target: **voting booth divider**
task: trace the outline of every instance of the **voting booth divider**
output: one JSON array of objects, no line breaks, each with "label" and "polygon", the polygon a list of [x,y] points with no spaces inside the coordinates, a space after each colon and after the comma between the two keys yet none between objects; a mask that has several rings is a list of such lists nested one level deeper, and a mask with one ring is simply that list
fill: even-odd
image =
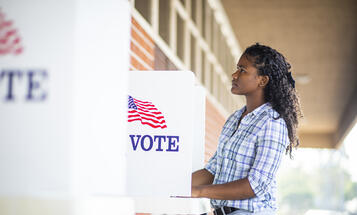
[{"label": "voting booth divider", "polygon": [[128,119],[127,184],[127,194],[134,198],[136,212],[163,214],[201,214],[209,211],[210,207],[207,199],[176,198],[176,196],[183,197],[191,197],[191,172],[203,168],[204,157],[205,119],[205,91],[203,87],[195,86],[195,79],[192,71],[129,71]]},{"label": "voting booth divider", "polygon": [[0,39],[5,42],[0,48],[0,215],[25,214],[29,215],[54,214],[133,214],[137,212],[183,214],[205,213],[209,210],[208,199],[175,198],[175,196],[190,196],[192,171],[203,167],[205,99],[204,89],[195,85],[194,74],[189,71],[129,71],[130,7],[128,0],[83,0],[50,2],[43,0],[32,1],[0,0]]},{"label": "voting booth divider", "polygon": [[126,185],[126,166],[125,151],[127,111],[127,97],[130,33],[130,5],[128,1],[108,0],[72,0],[54,1],[38,0],[34,1],[0,0],[0,36],[2,42],[0,48],[0,188],[0,215],[83,214],[134,214],[134,203],[132,199],[124,196]]}]

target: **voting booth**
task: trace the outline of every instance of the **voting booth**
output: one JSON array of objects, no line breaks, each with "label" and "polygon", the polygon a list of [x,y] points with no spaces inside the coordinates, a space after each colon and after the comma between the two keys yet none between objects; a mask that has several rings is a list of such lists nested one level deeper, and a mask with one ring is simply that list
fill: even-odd
[{"label": "voting booth", "polygon": [[189,71],[129,71],[130,17],[130,6],[128,0],[66,0],[57,2],[41,0],[34,1],[0,0],[0,188],[0,215],[83,214],[132,214],[136,212],[178,214],[199,214],[209,211],[208,199],[175,198],[178,196],[191,196],[191,171],[203,168],[204,140],[205,90],[195,85],[194,74]]},{"label": "voting booth", "polygon": [[195,77],[191,71],[129,71],[128,104],[127,179],[127,194],[134,199],[135,212],[161,214],[201,214],[210,211],[209,200],[188,198],[191,194],[191,175],[193,171],[203,168],[204,162],[205,116],[205,89],[195,85]]},{"label": "voting booth", "polygon": [[191,196],[192,153],[194,128],[193,122],[195,118],[193,114],[194,100],[194,77],[192,72],[168,71],[130,71],[129,75],[128,132],[127,187],[128,194],[134,196],[160,196],[164,197],[177,196]]},{"label": "voting booth", "polygon": [[124,196],[126,187],[125,176],[126,169],[125,148],[126,135],[127,107],[127,83],[129,63],[130,23],[130,6],[127,0],[74,0],[52,1],[40,0],[34,1],[0,0],[0,120],[0,215],[19,214],[33,215],[50,214],[134,214],[134,204],[132,199]]}]

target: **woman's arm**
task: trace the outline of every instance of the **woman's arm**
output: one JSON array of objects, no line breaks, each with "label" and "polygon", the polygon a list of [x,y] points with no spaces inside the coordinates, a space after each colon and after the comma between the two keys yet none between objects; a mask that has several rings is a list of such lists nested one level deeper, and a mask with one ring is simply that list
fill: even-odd
[{"label": "woman's arm", "polygon": [[255,195],[253,191],[247,178],[243,178],[238,180],[223,184],[206,185],[202,185],[192,186],[192,197],[196,197],[198,198],[203,197],[213,199],[228,200],[245,199],[255,197]]},{"label": "woman's arm", "polygon": [[213,183],[214,175],[212,175],[209,171],[205,169],[201,169],[201,170],[196,171],[193,173],[192,174],[192,188],[193,186],[204,185],[208,185]]},{"label": "woman's arm", "polygon": [[252,167],[251,167],[247,177],[242,179],[236,180],[228,183],[211,185],[200,185],[192,187],[192,197],[204,197],[213,199],[230,200],[234,200],[251,198],[257,196],[261,196],[268,192],[272,182],[280,165],[282,157],[285,151],[286,146],[290,143],[287,134],[287,129],[281,121],[271,120],[266,125],[264,129],[259,132],[256,147],[256,155]]}]

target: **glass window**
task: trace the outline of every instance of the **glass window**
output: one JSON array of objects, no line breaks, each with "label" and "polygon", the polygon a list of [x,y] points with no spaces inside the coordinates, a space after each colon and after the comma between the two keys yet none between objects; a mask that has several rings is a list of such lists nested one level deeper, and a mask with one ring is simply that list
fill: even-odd
[{"label": "glass window", "polygon": [[141,15],[145,18],[148,23],[151,23],[151,0],[135,0],[135,7]]},{"label": "glass window", "polygon": [[213,82],[214,78],[213,77],[215,73],[215,68],[213,64],[210,64],[210,67],[208,73],[209,71],[208,76],[209,76],[207,85],[209,90],[209,93],[210,91],[212,95],[213,93]]},{"label": "glass window", "polygon": [[212,13],[213,12],[210,7],[209,7],[206,2],[206,15],[205,19],[206,19],[204,23],[205,26],[204,37],[207,43],[207,45],[211,47],[210,44],[211,46],[211,32],[212,28],[211,30]]},{"label": "glass window", "polygon": [[190,44],[190,67],[193,72],[196,73],[196,65],[195,67],[196,63],[196,39],[191,33]]},{"label": "glass window", "polygon": [[185,4],[186,0],[180,0],[180,1],[183,6],[184,8],[185,6]]},{"label": "glass window", "polygon": [[185,24],[184,21],[178,13],[177,15],[177,29],[176,33],[177,49],[177,54],[179,58],[183,61],[184,59],[184,49],[185,45],[184,34],[185,36],[184,32],[185,28],[184,27]]},{"label": "glass window", "polygon": [[215,11],[211,10],[210,23],[209,22],[210,26],[210,47],[212,51],[214,48],[215,30],[216,32],[215,27],[215,23],[214,12]]},{"label": "glass window", "polygon": [[206,1],[202,1],[202,17],[200,18],[202,18],[201,22],[202,20],[201,25],[201,33],[205,38],[206,24],[205,26],[206,20],[206,9],[207,5]]},{"label": "glass window", "polygon": [[219,55],[219,51],[220,37],[220,33],[219,26],[215,20],[214,25],[214,31],[213,29],[214,34],[213,41],[214,39],[213,51],[215,56],[218,57]]},{"label": "glass window", "polygon": [[207,88],[206,81],[205,83],[207,76],[207,71],[206,56],[205,52],[202,49],[201,52],[201,77],[199,77],[200,80],[202,84],[206,85]]},{"label": "glass window", "polygon": [[225,48],[225,38],[221,33],[219,48],[219,53],[218,58],[219,62],[224,70],[224,64]]},{"label": "glass window", "polygon": [[170,16],[169,18],[170,10],[170,1],[164,0],[159,0],[159,34],[164,41],[168,44],[169,44],[169,24]]},{"label": "glass window", "polygon": [[193,21],[193,22],[197,24],[197,14],[196,16],[197,12],[197,0],[191,0],[191,18]]}]

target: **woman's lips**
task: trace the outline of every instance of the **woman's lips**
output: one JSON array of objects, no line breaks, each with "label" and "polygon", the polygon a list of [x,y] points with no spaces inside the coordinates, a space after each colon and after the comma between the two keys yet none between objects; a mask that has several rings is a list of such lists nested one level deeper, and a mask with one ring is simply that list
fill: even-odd
[{"label": "woman's lips", "polygon": [[238,84],[234,82],[232,82],[232,87],[238,87]]}]

